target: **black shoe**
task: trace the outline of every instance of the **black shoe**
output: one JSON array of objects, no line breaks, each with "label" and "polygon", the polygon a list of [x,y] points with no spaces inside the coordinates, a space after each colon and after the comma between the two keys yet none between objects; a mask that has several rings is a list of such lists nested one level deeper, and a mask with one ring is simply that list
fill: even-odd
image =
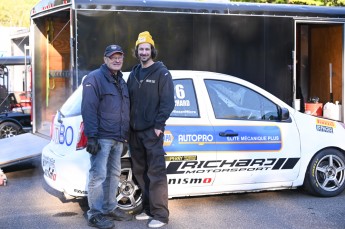
[{"label": "black shoe", "polygon": [[109,229],[114,227],[114,222],[105,218],[105,217],[100,214],[99,214],[92,217],[88,220],[88,225],[92,227],[95,227],[101,229]]},{"label": "black shoe", "polygon": [[119,208],[116,208],[115,210],[107,214],[107,216],[115,220],[120,221],[131,221],[133,219],[133,215],[130,214],[126,212]]}]

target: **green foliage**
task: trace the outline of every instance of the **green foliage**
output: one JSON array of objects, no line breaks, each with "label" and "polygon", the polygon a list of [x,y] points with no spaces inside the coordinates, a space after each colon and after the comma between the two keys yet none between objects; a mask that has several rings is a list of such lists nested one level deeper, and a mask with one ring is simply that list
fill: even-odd
[{"label": "green foliage", "polygon": [[345,6],[345,0],[335,0],[336,3],[334,4],[337,6]]},{"label": "green foliage", "polygon": [[30,13],[35,4],[39,2],[39,0],[0,0],[0,24],[1,26],[12,27],[29,27],[30,23]]},{"label": "green foliage", "polygon": [[289,0],[290,5],[291,4],[306,5],[322,6],[324,6],[324,1],[316,0]]}]

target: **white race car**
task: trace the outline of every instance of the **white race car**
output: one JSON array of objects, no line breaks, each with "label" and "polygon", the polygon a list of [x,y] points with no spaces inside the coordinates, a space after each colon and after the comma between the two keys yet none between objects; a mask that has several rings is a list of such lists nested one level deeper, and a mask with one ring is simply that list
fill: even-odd
[{"label": "white race car", "polygon": [[[345,189],[345,140],[345,128],[343,123],[302,113],[294,109],[266,91],[248,82],[232,76],[210,72],[186,71],[171,71],[175,88],[175,108],[167,122],[164,139],[169,190],[169,198],[173,197],[203,195],[297,188],[302,186],[313,195],[329,197],[339,195]],[[42,151],[42,164],[45,181],[53,188],[71,196],[87,196],[88,171],[90,166],[89,154],[85,149],[87,140],[83,132],[83,121],[80,113],[82,93],[81,85],[70,97],[57,113],[53,121],[51,130],[52,140]],[[122,175],[118,190],[117,199],[122,209],[134,211],[138,210],[142,201],[140,189],[136,183],[131,171],[130,153],[127,147],[122,156]]]}]

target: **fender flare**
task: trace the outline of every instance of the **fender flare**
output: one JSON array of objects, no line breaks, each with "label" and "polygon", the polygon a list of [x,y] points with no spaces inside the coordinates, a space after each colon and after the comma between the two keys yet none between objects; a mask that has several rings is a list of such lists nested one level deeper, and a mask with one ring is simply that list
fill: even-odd
[{"label": "fender flare", "polygon": [[23,129],[23,125],[17,120],[12,118],[7,118],[9,117],[2,119],[0,119],[0,124],[7,122],[10,122],[16,124],[20,127],[21,131]]}]

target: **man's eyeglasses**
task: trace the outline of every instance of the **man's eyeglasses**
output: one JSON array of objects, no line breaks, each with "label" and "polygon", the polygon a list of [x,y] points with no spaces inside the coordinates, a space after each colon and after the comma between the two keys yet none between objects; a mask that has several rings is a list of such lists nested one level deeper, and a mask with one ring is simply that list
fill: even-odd
[{"label": "man's eyeglasses", "polygon": [[121,61],[125,58],[123,56],[119,56],[115,57],[116,56],[110,56],[112,57],[107,57],[112,61]]}]

